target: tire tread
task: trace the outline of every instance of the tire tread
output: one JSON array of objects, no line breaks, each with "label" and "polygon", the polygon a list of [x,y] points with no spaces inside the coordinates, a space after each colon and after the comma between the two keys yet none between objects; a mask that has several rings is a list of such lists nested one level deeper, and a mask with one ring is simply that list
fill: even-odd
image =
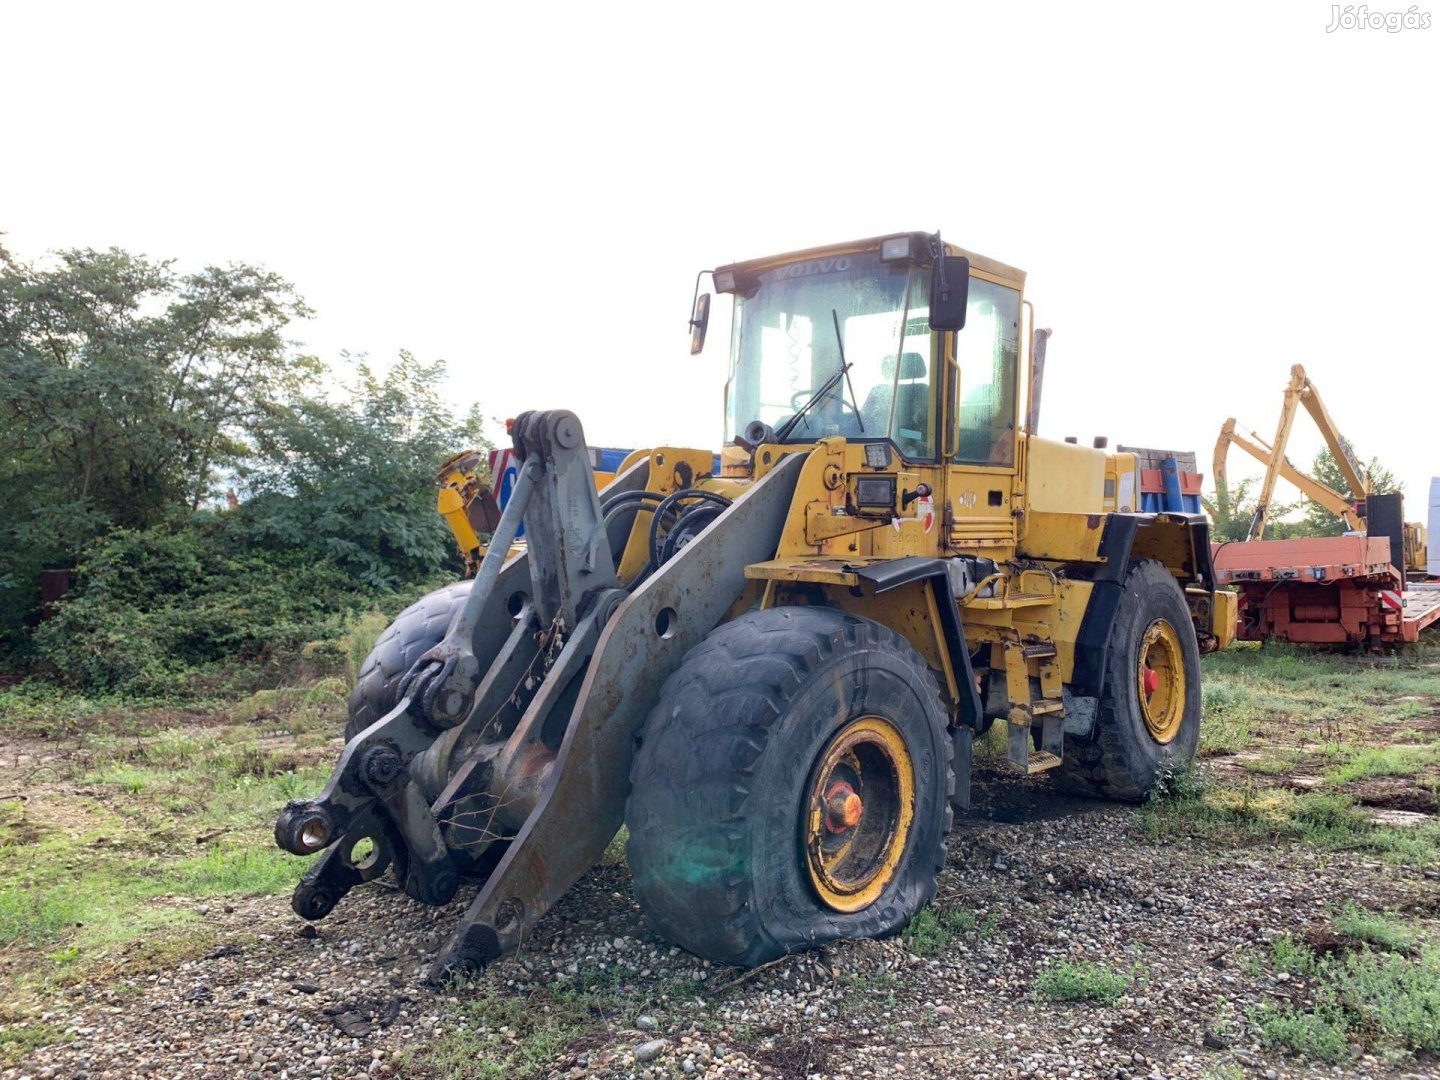
[{"label": "tire tread", "polygon": [[[927,680],[939,698],[934,676],[904,638],[882,625],[825,608],[790,607],[752,613],[715,629],[665,682],[645,725],[631,773],[632,793],[625,813],[630,836],[627,853],[641,907],[664,936],[707,958],[750,967],[792,950],[792,943],[777,941],[751,899],[752,880],[740,872],[702,889],[688,888],[681,897],[654,869],[683,851],[713,852],[722,865],[743,866],[753,805],[751,780],[791,702],[808,686],[809,676],[844,651],[871,647],[908,656],[918,679]],[[940,796],[945,814],[934,850],[929,856],[917,911],[932,899],[945,858],[944,839],[952,824],[953,744],[946,733],[939,739],[946,782]],[[883,918],[897,930],[915,913]],[[714,783],[698,783],[701,772]],[[821,933],[813,944],[830,939]]]}]

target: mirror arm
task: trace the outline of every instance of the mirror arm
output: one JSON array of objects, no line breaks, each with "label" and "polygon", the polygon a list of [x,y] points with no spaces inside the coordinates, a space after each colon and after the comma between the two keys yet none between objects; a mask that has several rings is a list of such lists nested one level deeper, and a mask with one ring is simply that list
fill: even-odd
[{"label": "mirror arm", "polygon": [[713,274],[713,270],[705,270],[701,269],[697,274],[694,287],[692,294],[691,318],[689,322],[689,327],[693,330],[695,323],[694,313],[696,304],[700,294],[700,283],[703,276],[708,273]]}]

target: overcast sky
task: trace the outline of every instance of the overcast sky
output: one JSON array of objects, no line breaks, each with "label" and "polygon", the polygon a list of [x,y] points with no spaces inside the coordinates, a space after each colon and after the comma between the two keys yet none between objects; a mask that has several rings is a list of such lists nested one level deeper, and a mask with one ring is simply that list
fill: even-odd
[{"label": "overcast sky", "polygon": [[[947,239],[1026,269],[1040,324],[1053,327],[1041,432],[1199,451],[1204,466],[1226,415],[1272,435],[1290,363],[1304,362],[1362,457],[1379,456],[1405,481],[1413,519],[1440,464],[1433,306],[1440,289],[1437,147],[1440,29],[1332,31],[1329,3],[757,3],[557,6],[536,4],[48,3],[0,7],[0,62],[7,100],[0,154],[0,230],[23,256],[69,245],[118,246],[195,265],[232,260],[260,261],[294,281],[319,314],[296,335],[327,358],[347,349],[384,359],[402,347],[449,362],[456,406],[476,400],[494,417],[543,406],[575,409],[593,445],[719,444],[725,335],[691,359],[686,324],[696,270],[726,261],[892,231],[941,228]],[[1307,464],[1320,440],[1302,418],[1290,456]]]}]

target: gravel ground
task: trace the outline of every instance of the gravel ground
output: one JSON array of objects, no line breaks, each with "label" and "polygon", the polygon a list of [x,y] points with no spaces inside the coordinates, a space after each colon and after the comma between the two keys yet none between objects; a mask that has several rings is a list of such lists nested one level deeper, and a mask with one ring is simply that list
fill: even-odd
[{"label": "gravel ground", "polygon": [[[598,867],[549,915],[521,955],[496,965],[475,981],[436,993],[418,981],[464,904],[435,912],[383,887],[357,890],[324,922],[306,927],[279,896],[204,912],[221,932],[221,944],[208,955],[144,977],[80,984],[46,1021],[63,1027],[72,1041],[36,1050],[4,1078],[115,1077],[385,1078],[431,1075],[419,1050],[464,1028],[493,1046],[522,1038],[475,1003],[506,998],[543,1011],[567,983],[598,978],[610,989],[582,1032],[544,1051],[531,1070],[550,1076],[1047,1077],[1334,1076],[1342,1070],[1306,1066],[1261,1047],[1246,1010],[1264,1002],[1305,1002],[1304,981],[1270,973],[1260,947],[1275,935],[1314,933],[1344,898],[1434,921],[1440,913],[1436,882],[1413,870],[1290,846],[1230,849],[1152,843],[1139,834],[1132,809],[1061,799],[1039,782],[982,777],[976,812],[956,826],[937,910],[972,909],[980,926],[949,941],[933,959],[915,956],[903,939],[848,944],[794,957],[751,973],[710,967],[650,934],[632,900],[624,867]],[[1051,962],[1090,960],[1133,975],[1132,988],[1114,1005],[1042,1003],[1033,992],[1037,972]],[[1436,1076],[1436,1063],[1360,1058],[1344,1075]]]}]

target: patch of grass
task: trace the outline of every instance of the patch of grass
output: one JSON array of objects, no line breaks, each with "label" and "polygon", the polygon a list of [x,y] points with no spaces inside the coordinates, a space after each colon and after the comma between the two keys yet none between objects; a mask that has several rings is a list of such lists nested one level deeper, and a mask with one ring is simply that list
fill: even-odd
[{"label": "patch of grass", "polygon": [[201,827],[259,826],[288,800],[319,790],[329,772],[328,764],[302,764],[293,748],[265,748],[243,727],[196,730],[176,729],[142,739],[98,739],[91,769],[80,777],[84,784],[116,789],[124,798],[113,801],[118,811],[153,824],[154,808],[148,798],[176,815],[193,817]]},{"label": "patch of grass", "polygon": [[180,926],[197,918],[189,908],[153,903],[159,897],[176,896],[194,901],[273,894],[296,884],[307,864],[272,848],[227,847],[213,847],[208,853],[176,860],[116,852],[86,859],[78,873],[69,864],[47,871],[32,863],[29,878],[0,884],[0,945],[22,945],[37,949],[76,948],[86,954],[132,941],[154,931]]},{"label": "patch of grass", "polygon": [[269,688],[255,691],[233,708],[230,718],[236,723],[256,724],[263,723],[279,725],[297,736],[314,732],[322,733],[327,736],[337,733],[344,727],[350,682],[340,677],[328,677],[306,686]]},{"label": "patch of grass", "polygon": [[0,892],[0,948],[18,943],[38,946],[58,937],[64,929],[76,925],[84,908],[82,899],[77,895],[57,892],[46,892],[36,896],[29,890],[17,888],[2,888]]},{"label": "patch of grass", "polygon": [[215,846],[206,854],[167,865],[160,877],[166,891],[197,898],[269,895],[293,887],[310,864],[272,847],[223,848]]},{"label": "patch of grass", "polygon": [[0,1066],[6,1067],[16,1065],[30,1053],[43,1047],[69,1041],[62,1028],[51,1023],[22,1021],[0,1026]]},{"label": "patch of grass", "polygon": [[984,734],[974,740],[972,748],[973,761],[1000,761],[1006,759],[1008,752],[1008,731],[1005,723],[995,723]]},{"label": "patch of grass", "polygon": [[1349,1026],[1344,1013],[1331,998],[1307,1011],[1291,1006],[1280,1006],[1267,1002],[1251,1015],[1267,1045],[1287,1051],[1298,1056],[1333,1064],[1341,1063],[1350,1057]]},{"label": "patch of grass", "polygon": [[1401,744],[1381,747],[1352,747],[1343,763],[1325,774],[1326,780],[1333,784],[1344,784],[1382,776],[1412,776],[1440,762],[1440,746],[1430,745],[1422,746]]},{"label": "patch of grass", "polygon": [[1202,681],[1202,718],[1198,751],[1201,756],[1236,753],[1250,745],[1252,734],[1252,717],[1254,710],[1249,689],[1239,684],[1209,677],[1209,671]]},{"label": "patch of grass", "polygon": [[893,991],[899,984],[899,978],[891,968],[882,966],[871,968],[853,968],[844,972],[841,976],[841,981],[845,986],[859,991],[877,994],[883,999],[893,998]]},{"label": "patch of grass", "polygon": [[901,934],[909,950],[916,955],[928,958],[938,956],[956,937],[976,930],[978,925],[975,913],[967,908],[939,906],[933,904],[917,914]]},{"label": "patch of grass", "polygon": [[1298,792],[1282,788],[1256,787],[1251,784],[1227,786],[1209,782],[1199,768],[1193,768],[1166,782],[1142,812],[1138,821],[1151,838],[1183,836],[1232,843],[1259,843],[1289,838],[1323,850],[1352,850],[1372,852],[1392,862],[1412,866],[1428,866],[1440,863],[1440,822],[1430,822],[1414,827],[1380,825],[1372,821],[1349,795],[1333,791]]},{"label": "patch of grass", "polygon": [[[1434,1053],[1440,1049],[1440,948],[1431,947],[1405,954],[1364,948],[1320,958],[1288,938],[1272,942],[1272,960],[1276,969],[1306,976],[1315,986],[1310,1007],[1264,1005],[1250,1014],[1267,1043],[1307,1058],[1333,1064],[1349,1059],[1353,1043],[1388,1054]],[[1363,933],[1373,929],[1373,913],[1350,912],[1349,924]],[[1381,930],[1378,937],[1393,938],[1394,926]]]},{"label": "patch of grass", "polygon": [[600,864],[609,867],[621,867],[626,866],[626,847],[629,838],[628,829],[622,825],[614,838],[610,841],[600,859]]},{"label": "patch of grass", "polygon": [[1243,761],[1242,766],[1247,772],[1271,776],[1282,776],[1290,774],[1296,767],[1299,761],[1298,755],[1283,753],[1273,757],[1268,757]]},{"label": "patch of grass", "polygon": [[1036,996],[1046,1001],[1092,1001],[1108,1004],[1114,1004],[1132,984],[1131,977],[1104,966],[1087,961],[1055,963],[1041,971],[1036,979],[1034,989]]},{"label": "patch of grass", "polygon": [[56,773],[71,780],[63,794],[34,804],[0,804],[0,950],[5,966],[16,974],[9,991],[49,990],[99,970],[169,963],[209,946],[216,931],[193,910],[200,902],[277,893],[294,886],[307,864],[275,849],[268,836],[272,816],[288,799],[319,789],[328,768],[300,763],[293,748],[257,741],[252,729],[223,723],[223,716],[186,714],[187,726],[147,732],[130,722],[111,725],[97,714],[75,734],[78,750],[57,760]]},{"label": "patch of grass", "polygon": [[1271,941],[1271,960],[1275,970],[1288,973],[1301,975],[1309,973],[1314,969],[1316,958],[1304,945],[1288,935],[1281,935]]},{"label": "patch of grass", "polygon": [[346,677],[348,684],[353,686],[360,669],[378,637],[390,624],[392,618],[376,608],[356,615],[338,641],[340,649],[345,659]]},{"label": "patch of grass", "polygon": [[10,733],[47,736],[64,735],[91,726],[113,706],[108,700],[73,694],[54,684],[38,680],[28,680],[0,690],[0,723]]},{"label": "patch of grass", "polygon": [[1338,932],[1357,941],[1372,945],[1390,952],[1409,952],[1418,945],[1421,936],[1413,924],[1366,909],[1353,902],[1346,902],[1331,920]]},{"label": "patch of grass", "polygon": [[1201,756],[1249,751],[1264,754],[1305,743],[1334,741],[1339,734],[1351,739],[1357,732],[1369,741],[1388,742],[1401,724],[1432,713],[1440,702],[1440,673],[1421,662],[1426,658],[1413,650],[1377,657],[1360,657],[1275,643],[1260,645],[1244,643],[1203,658]]},{"label": "patch of grass", "polygon": [[1192,761],[1178,767],[1166,769],[1159,774],[1151,791],[1149,801],[1153,803],[1170,801],[1185,802],[1202,798],[1206,789],[1206,779],[1202,767]]},{"label": "patch of grass", "polygon": [[594,1026],[580,1009],[546,998],[526,999],[500,988],[466,1000],[450,1013],[442,1035],[413,1052],[415,1059],[442,1080],[518,1080],[550,1074],[556,1058]]},{"label": "patch of grass", "polygon": [[1440,948],[1431,947],[1412,957],[1398,954],[1377,954],[1367,950],[1348,954],[1338,963],[1330,963],[1325,973],[1346,1010],[1355,1017],[1360,1028],[1378,1032],[1378,1041],[1407,1051],[1435,1053],[1440,1050]]}]

